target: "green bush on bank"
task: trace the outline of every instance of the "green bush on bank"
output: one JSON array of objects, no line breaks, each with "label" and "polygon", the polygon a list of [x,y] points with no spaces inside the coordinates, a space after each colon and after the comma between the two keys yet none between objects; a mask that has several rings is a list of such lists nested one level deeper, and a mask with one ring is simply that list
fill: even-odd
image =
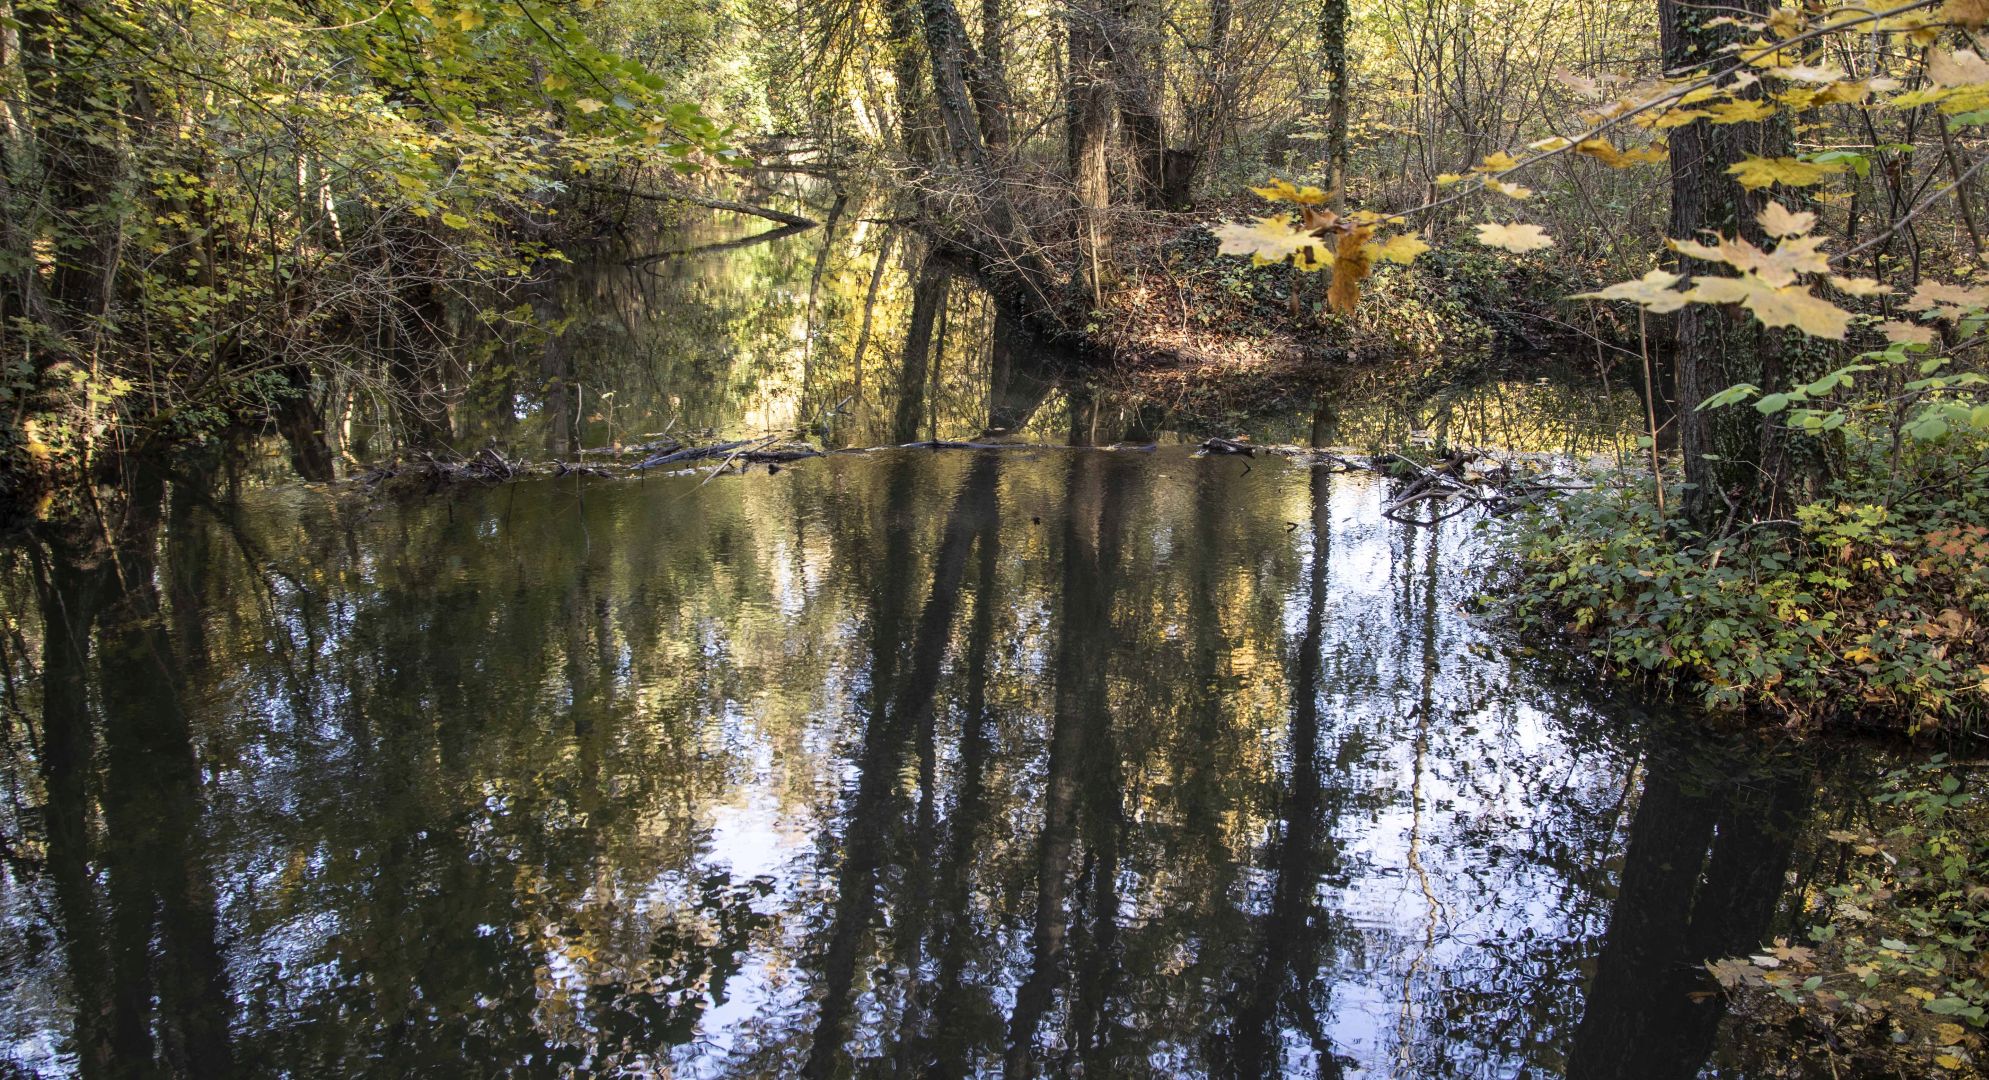
[{"label": "green bush on bank", "polygon": [[1765,522],[1729,535],[1709,536],[1659,513],[1650,484],[1625,480],[1553,502],[1520,517],[1508,543],[1516,561],[1511,614],[1521,629],[1569,635],[1611,673],[1700,698],[1710,708],[1753,712],[1801,726],[1882,726],[1911,733],[1976,728],[1989,709],[1989,441],[1980,430],[1959,430],[1935,442],[1895,439],[1889,431],[1850,424],[1843,427],[1844,465],[1818,498],[1786,522]]},{"label": "green bush on bank", "polygon": [[1841,870],[1833,883],[1806,893],[1804,944],[1778,941],[1757,955],[1716,960],[1708,968],[1744,1014],[1790,1034],[1789,1068],[1768,1075],[1979,1075],[1985,1052],[1984,1028],[1989,1022],[1989,832],[1989,805],[1970,791],[1971,772],[1940,757],[1886,774],[1869,813],[1829,833]]}]

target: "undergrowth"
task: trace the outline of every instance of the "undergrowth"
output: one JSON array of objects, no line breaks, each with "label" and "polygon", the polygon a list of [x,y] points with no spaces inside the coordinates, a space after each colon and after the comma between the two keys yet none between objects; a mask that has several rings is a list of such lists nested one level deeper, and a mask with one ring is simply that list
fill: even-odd
[{"label": "undergrowth", "polygon": [[1510,613],[1520,631],[1565,634],[1610,673],[1700,701],[1712,709],[1745,711],[1800,727],[1881,727],[1910,734],[1975,730],[1989,713],[1989,437],[1960,431],[1936,444],[1902,440],[1854,426],[1845,430],[1846,465],[1817,500],[1797,510],[1795,520],[1763,523],[1725,535],[1707,535],[1659,512],[1651,485],[1626,479],[1556,501],[1521,517],[1508,542],[1515,559]]},{"label": "undergrowth", "polygon": [[1982,1075],[1989,996],[1989,870],[1989,806],[1969,791],[1970,772],[1939,756],[1929,762],[1887,773],[1870,813],[1827,835],[1839,847],[1840,871],[1833,884],[1810,895],[1804,945],[1782,940],[1756,955],[1718,960],[1707,966],[1742,1014],[1792,1036],[1783,1048],[1780,1076]]}]

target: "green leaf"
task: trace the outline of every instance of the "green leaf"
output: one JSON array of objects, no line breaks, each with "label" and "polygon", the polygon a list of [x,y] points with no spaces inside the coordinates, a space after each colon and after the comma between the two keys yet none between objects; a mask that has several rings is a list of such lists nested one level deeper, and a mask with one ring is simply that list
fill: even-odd
[{"label": "green leaf", "polygon": [[1781,412],[1788,407],[1792,400],[1792,395],[1787,393],[1775,393],[1766,395],[1755,403],[1756,410],[1765,415]]}]

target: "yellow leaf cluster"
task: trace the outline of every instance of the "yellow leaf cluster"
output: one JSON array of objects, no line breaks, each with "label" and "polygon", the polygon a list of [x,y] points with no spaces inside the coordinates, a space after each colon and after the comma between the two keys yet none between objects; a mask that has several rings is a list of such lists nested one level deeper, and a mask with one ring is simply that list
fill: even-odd
[{"label": "yellow leaf cluster", "polygon": [[1832,340],[1843,340],[1852,314],[1814,295],[1804,285],[1774,286],[1751,272],[1734,278],[1695,278],[1686,295],[1689,301],[1711,303],[1736,303],[1747,309],[1764,325],[1771,328],[1793,327],[1810,336]]},{"label": "yellow leaf cluster", "polygon": [[1828,176],[1842,172],[1846,166],[1836,162],[1822,163],[1810,162],[1791,157],[1749,157],[1727,169],[1745,189],[1754,190],[1776,184],[1794,187],[1808,186],[1819,182]]},{"label": "yellow leaf cluster", "polygon": [[1662,143],[1653,143],[1645,147],[1628,150],[1620,149],[1606,139],[1590,138],[1576,145],[1575,152],[1595,159],[1612,168],[1621,169],[1638,165],[1663,163],[1668,158],[1668,147]]},{"label": "yellow leaf cluster", "polygon": [[1270,201],[1279,202],[1289,202],[1304,206],[1314,206],[1326,204],[1331,200],[1331,194],[1312,186],[1298,187],[1283,179],[1272,178],[1268,186],[1251,188],[1253,192]]}]

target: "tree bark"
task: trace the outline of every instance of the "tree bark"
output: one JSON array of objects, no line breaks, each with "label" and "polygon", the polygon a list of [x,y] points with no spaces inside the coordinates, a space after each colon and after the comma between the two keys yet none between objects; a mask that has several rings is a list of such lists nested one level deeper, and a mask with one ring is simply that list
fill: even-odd
[{"label": "tree bark", "polygon": [[[1804,363],[1805,345],[1794,331],[1768,331],[1742,310],[1708,305],[1687,305],[1675,317],[1673,351],[1678,437],[1688,487],[1682,503],[1687,518],[1701,526],[1773,514],[1794,482],[1804,479],[1775,419],[1746,408],[1699,409],[1701,401],[1742,381],[1773,389]],[[1697,239],[1704,231],[1767,243],[1755,218],[1769,199],[1766,191],[1747,191],[1728,174],[1729,167],[1748,156],[1784,156],[1792,138],[1785,118],[1763,122],[1713,126],[1702,121],[1675,129],[1671,135],[1672,203],[1669,236]],[[1721,15],[1765,15],[1770,7],[1764,0],[1737,0],[1737,5],[1716,13],[1678,0],[1659,0],[1664,66],[1675,75],[1718,61],[1740,36],[1732,24],[1711,25]],[[1681,273],[1704,268],[1680,265]]]}]

